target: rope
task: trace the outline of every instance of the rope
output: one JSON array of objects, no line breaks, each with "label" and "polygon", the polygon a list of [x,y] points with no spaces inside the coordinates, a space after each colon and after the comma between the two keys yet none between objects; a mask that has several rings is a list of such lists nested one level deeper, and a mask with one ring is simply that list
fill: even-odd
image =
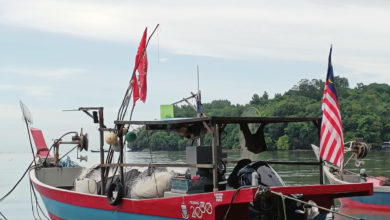
[{"label": "rope", "polygon": [[[32,212],[34,219],[39,219],[40,220],[42,219],[39,213],[39,211],[40,211],[47,220],[50,220],[45,214],[40,206],[36,195],[35,190],[31,181],[30,179],[30,201]],[[35,211],[34,210],[33,200],[33,196],[34,194],[35,206],[36,211]],[[35,212],[38,216],[38,218],[35,216]],[[37,166],[32,166],[32,168],[36,167]],[[39,210],[38,209],[39,207]]]},{"label": "rope", "polygon": [[37,219],[35,215],[34,207],[33,207],[32,192],[32,188],[31,190],[32,186],[30,181],[30,200],[31,208],[34,220],[35,219]]},{"label": "rope", "polygon": [[237,188],[232,197],[231,201],[223,219],[223,220],[227,220],[228,218],[228,216],[229,214],[234,201],[234,200],[238,194],[241,189],[247,188],[251,188],[253,186],[242,186],[238,188]]},{"label": "rope", "polygon": [[286,207],[285,202],[285,198],[284,198],[282,193],[275,192],[275,194],[279,195],[281,197],[283,209],[284,219],[287,220]]},{"label": "rope", "polygon": [[[152,146],[149,145],[149,132],[147,126],[145,129],[146,129],[147,145],[149,145],[150,163],[149,164],[152,164],[153,163]],[[157,180],[156,180],[156,174],[155,173],[156,173],[156,170],[154,169],[154,171],[153,171],[153,177],[154,177],[155,187],[156,188],[156,193],[158,197],[159,192],[158,192]]]},{"label": "rope", "polygon": [[31,135],[29,130],[29,126],[26,118],[24,116],[27,131],[29,139],[30,146],[33,159],[34,166],[35,164],[36,166],[35,156],[35,152],[34,152],[32,143],[31,139]]},{"label": "rope", "polygon": [[358,220],[362,220],[363,219],[359,218],[349,215],[334,211],[335,210],[327,209],[327,208],[312,204],[309,203],[302,200],[291,197],[278,192],[275,192],[268,189],[270,188],[266,188],[259,186],[257,191],[255,195],[255,198],[264,194],[263,192],[265,189],[269,191],[266,192],[268,192],[281,197],[283,199],[289,199],[298,202],[302,203],[309,206],[313,206],[323,210],[329,212],[345,217]]},{"label": "rope", "polygon": [[1,211],[0,210],[0,215],[5,219],[3,220],[7,220],[7,218],[3,215]]},{"label": "rope", "polygon": [[[40,211],[47,220],[50,220],[46,215],[39,204],[36,194],[34,187],[33,188],[32,184],[30,180],[30,184],[35,200],[36,206],[36,210],[40,220],[41,218],[39,214],[39,211]],[[39,210],[38,209],[39,207]]]},{"label": "rope", "polygon": [[61,157],[60,156],[59,161],[69,154],[70,153],[79,146],[76,146],[78,145],[75,146]]},{"label": "rope", "polygon": [[[37,219],[35,215],[33,204],[33,199],[32,195],[34,195],[36,207],[36,211],[38,216],[38,219],[41,219],[41,215],[40,217],[39,212],[40,211],[46,219],[49,219],[45,214],[39,204],[38,201],[35,191],[30,180],[30,199],[32,211],[34,219]],[[22,176],[11,189],[10,191],[3,196],[0,200],[0,202],[2,201],[10,195],[15,189],[25,176],[30,169],[31,168],[40,167],[37,165],[33,165],[33,162],[36,160],[33,160],[29,165],[25,171]],[[6,220],[8,219],[0,212],[0,215]],[[39,211],[38,209],[39,207]]]},{"label": "rope", "polygon": [[0,200],[1,203],[6,197],[7,197],[11,194],[21,181],[29,170],[33,162],[32,161],[25,171],[22,176],[11,189],[10,191],[3,196]]},{"label": "rope", "polygon": [[[110,185],[111,184],[112,184],[114,180],[116,174],[119,167],[120,166],[116,166],[116,168],[112,177]],[[117,161],[118,165],[120,161],[120,158],[118,158],[118,163]],[[124,186],[124,183],[123,184]]]},{"label": "rope", "polygon": [[[328,212],[352,219],[361,220],[365,220],[361,218],[359,218],[345,214],[323,207],[313,204],[311,204],[305,201],[289,196],[283,194],[279,192],[275,192],[270,190],[269,188],[261,186],[259,186],[257,191],[254,196],[255,198],[256,199],[266,194],[270,193],[280,197],[282,200],[283,209],[284,215],[284,219],[287,220],[286,208],[285,203],[285,199],[289,199],[306,205],[309,206],[313,206]],[[232,206],[236,197],[241,189],[246,188],[250,188],[254,186],[242,186],[238,188],[237,188],[232,197],[231,201],[223,219],[223,220],[227,220]]]}]

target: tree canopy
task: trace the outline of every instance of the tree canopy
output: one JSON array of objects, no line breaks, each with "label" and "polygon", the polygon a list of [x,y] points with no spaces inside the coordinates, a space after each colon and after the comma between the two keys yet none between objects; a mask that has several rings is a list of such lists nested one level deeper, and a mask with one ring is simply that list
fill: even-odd
[{"label": "tree canopy", "polygon": [[[336,76],[335,81],[342,118],[343,129],[345,142],[362,136],[367,143],[371,143],[373,147],[380,147],[384,141],[390,141],[390,85],[374,83],[367,85],[359,82],[354,89],[349,87],[348,79]],[[303,79],[284,94],[275,94],[274,98],[270,98],[265,91],[262,96],[254,94],[247,104],[242,105],[238,104],[234,105],[229,100],[215,100],[210,103],[203,103],[202,110],[207,116],[247,116],[248,109],[255,109],[261,116],[308,117],[322,117],[321,105],[324,83],[321,79]],[[310,149],[310,143],[318,144],[318,129],[311,123],[285,123],[281,124],[270,124],[265,127],[265,137],[269,150],[279,150]],[[136,130],[137,140],[128,146],[133,150],[141,150],[150,146],[156,150],[183,150],[185,146],[197,144],[192,140],[183,138],[172,131],[149,131],[147,136],[145,129],[141,127]],[[228,149],[235,149],[240,148],[240,130],[238,125],[227,125],[221,137],[222,146]],[[174,106],[175,117],[196,117],[196,112],[188,105]],[[204,144],[211,144],[211,138],[208,134],[203,139]]]}]

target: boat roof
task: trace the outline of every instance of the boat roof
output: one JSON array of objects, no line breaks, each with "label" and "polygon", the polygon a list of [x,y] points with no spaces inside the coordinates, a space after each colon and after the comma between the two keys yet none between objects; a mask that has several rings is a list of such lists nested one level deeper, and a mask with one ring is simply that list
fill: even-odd
[{"label": "boat roof", "polygon": [[144,125],[151,129],[157,129],[155,130],[164,129],[169,129],[172,127],[187,125],[198,125],[203,126],[203,123],[212,124],[218,124],[222,125],[229,124],[248,124],[253,123],[258,124],[267,123],[265,124],[276,123],[304,122],[313,122],[319,125],[322,117],[235,117],[213,116],[208,117],[186,118],[178,118],[161,120],[145,121],[115,121],[115,124],[122,125],[126,124],[133,125]]}]

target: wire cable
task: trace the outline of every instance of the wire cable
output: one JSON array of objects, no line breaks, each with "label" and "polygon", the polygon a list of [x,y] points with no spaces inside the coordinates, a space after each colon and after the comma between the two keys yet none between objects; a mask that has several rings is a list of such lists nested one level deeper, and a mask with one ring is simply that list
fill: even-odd
[{"label": "wire cable", "polygon": [[226,220],[227,220],[232,206],[234,202],[234,200],[238,194],[240,190],[246,188],[250,188],[254,186],[242,186],[238,188],[237,188],[232,197],[231,201],[227,210],[223,219]]},{"label": "wire cable", "polygon": [[29,170],[32,165],[33,162],[32,161],[25,171],[22,176],[11,189],[10,191],[3,196],[0,200],[0,202],[1,202],[11,194],[21,181],[25,176]]},{"label": "wire cable", "polygon": [[30,182],[30,200],[31,208],[34,220],[35,219],[37,219],[35,215],[34,207],[33,206],[32,193],[32,189],[31,180]]},{"label": "wire cable", "polygon": [[3,215],[1,211],[0,210],[0,215],[5,219],[3,220],[7,220],[7,218]]},{"label": "wire cable", "polygon": [[306,205],[316,207],[325,211],[339,215],[345,217],[352,219],[361,220],[361,218],[359,218],[339,212],[329,209],[326,208],[315,204],[311,204],[307,202],[290,196],[282,194],[283,193],[273,191],[266,187],[259,186],[257,191],[255,195],[255,198],[259,197],[258,196],[258,194],[262,194],[264,190],[267,190],[267,192],[280,197],[283,199],[287,199],[295,201]]},{"label": "wire cable", "polygon": [[[39,212],[40,211],[47,220],[50,220],[46,215],[39,204],[38,200],[34,187],[32,185],[31,180],[30,182],[32,189],[33,194],[35,199],[36,207],[38,215],[40,218]],[[39,207],[39,210],[38,209]]]}]

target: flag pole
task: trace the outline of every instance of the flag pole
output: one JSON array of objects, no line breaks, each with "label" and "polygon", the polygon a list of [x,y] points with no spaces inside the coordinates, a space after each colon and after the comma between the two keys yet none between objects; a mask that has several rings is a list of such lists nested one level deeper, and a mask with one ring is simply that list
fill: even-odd
[{"label": "flag pole", "polygon": [[[128,110],[127,109],[127,105],[128,107],[129,102],[126,102],[127,97],[129,100],[130,98],[130,96],[128,97],[129,92],[133,92],[132,82],[133,76],[138,68],[141,59],[139,59],[138,62],[137,62],[132,74],[129,85],[124,96],[123,100],[118,112],[117,119],[118,120],[123,120],[126,113],[125,113],[124,109]],[[143,57],[145,53],[147,47],[151,38],[152,37],[159,26],[159,24],[157,24],[154,30],[147,40],[145,47],[140,57]],[[134,108],[134,104],[131,111],[130,120],[131,120]]]},{"label": "flag pole", "polygon": [[[141,56],[139,57],[143,57],[147,48],[148,45],[151,38],[154,34],[159,26],[159,24],[157,24],[155,28],[149,37],[146,43],[144,50],[143,49]],[[136,65],[136,66],[133,71],[133,76],[136,72],[136,70],[137,70],[140,63],[141,59],[139,59]],[[134,104],[133,104],[130,115],[130,119],[128,120],[131,120],[135,106]],[[131,83],[130,84],[131,86]]]},{"label": "flag pole", "polygon": [[[320,155],[320,151],[318,152],[319,162],[320,179],[320,183],[321,185],[324,184],[324,177],[323,166],[324,162]],[[318,128],[318,146],[320,146],[321,136],[321,132],[322,116],[319,122],[318,120],[317,130]]]}]

